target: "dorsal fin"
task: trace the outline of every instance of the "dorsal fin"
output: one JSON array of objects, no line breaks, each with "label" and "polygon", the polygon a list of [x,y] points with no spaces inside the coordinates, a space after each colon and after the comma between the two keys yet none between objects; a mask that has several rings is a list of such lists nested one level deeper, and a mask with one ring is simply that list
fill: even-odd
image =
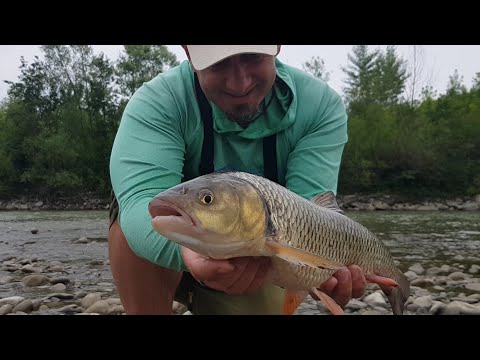
[{"label": "dorsal fin", "polygon": [[315,196],[311,199],[311,201],[318,205],[329,209],[339,213],[344,214],[343,210],[340,209],[336,200],[336,198],[332,191],[328,191],[319,194]]}]

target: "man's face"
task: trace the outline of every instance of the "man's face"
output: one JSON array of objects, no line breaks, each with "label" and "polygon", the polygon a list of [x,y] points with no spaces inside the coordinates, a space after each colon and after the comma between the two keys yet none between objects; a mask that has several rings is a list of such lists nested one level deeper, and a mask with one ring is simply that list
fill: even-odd
[{"label": "man's face", "polygon": [[256,114],[262,101],[271,89],[275,81],[276,75],[275,56],[260,54],[240,54],[228,58],[208,68],[197,72],[199,82],[206,97],[225,113],[230,120],[237,122],[240,126],[245,127],[252,121]]}]

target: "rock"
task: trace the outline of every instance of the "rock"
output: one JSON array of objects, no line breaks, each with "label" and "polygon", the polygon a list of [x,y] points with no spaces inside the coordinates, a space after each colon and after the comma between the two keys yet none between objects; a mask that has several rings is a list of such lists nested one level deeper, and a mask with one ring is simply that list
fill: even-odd
[{"label": "rock", "polygon": [[427,310],[431,307],[433,302],[432,299],[431,295],[426,295],[428,296],[423,296],[419,297],[414,300],[414,304],[418,305],[419,307],[426,308]]},{"label": "rock", "polygon": [[99,300],[93,304],[84,311],[86,313],[96,313],[104,315],[108,314],[109,308],[110,308],[108,304],[105,300]]},{"label": "rock", "polygon": [[66,277],[62,276],[57,276],[59,277],[54,277],[50,279],[50,283],[53,284],[61,283],[64,284],[68,284],[70,281],[70,279]]},{"label": "rock", "polygon": [[101,300],[101,294],[99,293],[88,293],[81,301],[81,306],[85,309],[89,308],[91,306],[95,303]]},{"label": "rock", "polygon": [[123,305],[114,305],[108,310],[108,314],[111,315],[123,314],[125,312],[124,309]]},{"label": "rock", "polygon": [[471,290],[480,292],[480,283],[467,283],[466,285],[465,283],[465,288]]},{"label": "rock", "polygon": [[0,279],[0,285],[8,284],[9,283],[13,281],[14,279],[14,277],[9,275],[5,276],[1,276]]},{"label": "rock", "polygon": [[454,272],[448,275],[448,278],[455,281],[462,280],[464,280],[466,276],[467,275],[462,272],[457,272],[459,271],[455,272]]},{"label": "rock", "polygon": [[429,310],[428,313],[434,315],[438,313],[440,313],[446,308],[446,304],[440,301],[434,301],[433,300],[432,305]]},{"label": "rock", "polygon": [[5,315],[11,313],[13,309],[13,306],[10,304],[7,304],[0,306],[0,315]]},{"label": "rock", "polygon": [[439,210],[435,205],[431,204],[432,205],[422,205],[418,206],[416,210],[419,211],[437,211]]},{"label": "rock", "polygon": [[76,304],[71,304],[55,309],[59,312],[66,313],[80,313],[82,312],[82,308]]},{"label": "rock", "polygon": [[46,299],[52,298],[56,297],[55,298],[64,300],[73,299],[74,297],[74,295],[73,294],[65,293],[54,293],[47,295]]},{"label": "rock", "polygon": [[33,302],[29,299],[25,299],[14,307],[12,311],[13,312],[19,312],[30,313],[33,309]]},{"label": "rock", "polygon": [[469,273],[473,274],[477,274],[480,270],[480,266],[476,264],[473,264],[468,271]]},{"label": "rock", "polygon": [[12,297],[8,297],[0,299],[0,306],[2,306],[6,304],[10,304],[13,308],[15,306],[24,300],[25,300],[25,298],[20,296],[10,296]]},{"label": "rock", "polygon": [[122,305],[121,300],[118,298],[108,298],[104,300],[111,306],[118,305]]},{"label": "rock", "polygon": [[435,267],[431,267],[426,270],[426,275],[429,276],[433,276],[442,273],[442,272],[441,268],[434,266]]},{"label": "rock", "polygon": [[419,279],[412,280],[410,284],[414,286],[425,287],[429,286],[433,286],[434,284],[432,280],[424,278],[417,278]]},{"label": "rock", "polygon": [[36,267],[30,264],[25,264],[21,269],[22,272],[27,273],[40,273],[44,270],[43,269]]},{"label": "rock", "polygon": [[74,293],[74,298],[77,299],[83,299],[88,293],[84,290],[80,290]]},{"label": "rock", "polygon": [[421,264],[417,263],[414,264],[407,269],[411,271],[412,271],[419,275],[423,274],[425,270],[424,269]]},{"label": "rock", "polygon": [[33,228],[30,230],[32,234],[37,234],[39,230],[37,228]]},{"label": "rock", "polygon": [[371,306],[381,306],[385,307],[388,305],[387,304],[383,296],[383,295],[378,292],[374,292],[374,293],[367,295],[363,300],[363,302]]},{"label": "rock", "polygon": [[49,288],[49,291],[56,293],[65,291],[66,290],[66,286],[62,283],[57,283]]},{"label": "rock", "polygon": [[73,243],[78,244],[85,244],[89,242],[89,240],[84,236],[83,236],[78,239],[73,241]]},{"label": "rock", "polygon": [[462,205],[460,207],[461,210],[468,211],[475,211],[480,209],[480,204],[476,202],[471,201],[467,201]]},{"label": "rock", "polygon": [[33,287],[36,286],[44,285],[48,283],[49,283],[49,279],[47,276],[39,274],[34,274],[36,275],[28,275],[24,277],[21,281],[25,286]]},{"label": "rock", "polygon": [[347,305],[346,304],[345,309],[350,309],[354,311],[367,307],[367,304],[357,299],[351,299]]},{"label": "rock", "polygon": [[416,279],[420,276],[415,272],[410,270],[404,273],[404,274],[410,282],[411,281]]},{"label": "rock", "polygon": [[420,306],[414,303],[410,303],[412,304],[408,304],[406,307],[407,310],[412,312],[416,312],[419,307],[420,309]]},{"label": "rock", "polygon": [[442,312],[443,315],[458,315],[462,314],[471,315],[480,315],[480,303],[475,305],[462,302],[458,301],[453,301],[445,307]]}]

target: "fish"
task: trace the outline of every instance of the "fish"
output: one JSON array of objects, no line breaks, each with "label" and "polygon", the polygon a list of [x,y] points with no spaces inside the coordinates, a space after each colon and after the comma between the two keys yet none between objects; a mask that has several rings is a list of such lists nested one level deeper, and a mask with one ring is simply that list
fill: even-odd
[{"label": "fish", "polygon": [[284,314],[293,314],[309,293],[317,296],[332,314],[344,314],[343,310],[331,297],[317,289],[339,269],[356,264],[363,270],[366,280],[371,283],[376,283],[385,294],[395,315],[403,314],[406,301],[410,293],[410,284],[405,276],[397,267],[387,246],[363,225],[347,216],[339,207],[332,191],[322,192],[311,199],[304,198],[287,188],[259,175],[237,171],[225,171],[203,175],[176,185],[156,195],[148,204],[153,229],[166,238],[205,256],[215,259],[226,259],[245,256],[269,256],[272,261],[268,281],[286,290],[283,308]]}]

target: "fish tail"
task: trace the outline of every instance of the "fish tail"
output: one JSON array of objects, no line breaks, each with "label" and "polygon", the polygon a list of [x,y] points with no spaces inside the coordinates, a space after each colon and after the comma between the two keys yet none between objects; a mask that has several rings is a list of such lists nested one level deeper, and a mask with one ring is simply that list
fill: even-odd
[{"label": "fish tail", "polygon": [[410,285],[408,280],[399,270],[395,279],[399,286],[390,286],[383,284],[378,284],[387,297],[390,303],[394,315],[402,315],[404,311],[405,303],[408,298],[410,294]]}]

